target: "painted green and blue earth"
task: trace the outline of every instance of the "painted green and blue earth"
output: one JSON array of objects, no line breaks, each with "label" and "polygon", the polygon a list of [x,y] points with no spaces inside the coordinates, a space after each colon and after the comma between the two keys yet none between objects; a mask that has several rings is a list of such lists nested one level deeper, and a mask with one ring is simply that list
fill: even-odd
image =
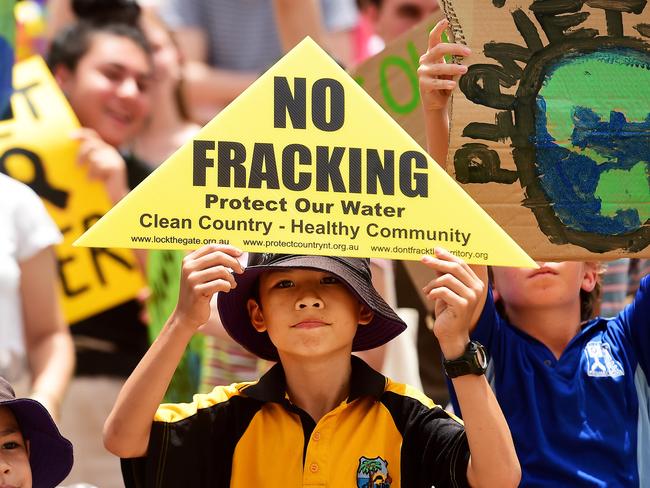
[{"label": "painted green and blue earth", "polygon": [[536,100],[534,145],[536,153],[536,169],[542,188],[547,195],[559,220],[570,230],[611,236],[631,233],[640,229],[650,217],[650,186],[648,178],[650,171],[650,56],[647,52],[622,47],[601,49],[595,52],[568,54],[546,69],[544,80]]}]

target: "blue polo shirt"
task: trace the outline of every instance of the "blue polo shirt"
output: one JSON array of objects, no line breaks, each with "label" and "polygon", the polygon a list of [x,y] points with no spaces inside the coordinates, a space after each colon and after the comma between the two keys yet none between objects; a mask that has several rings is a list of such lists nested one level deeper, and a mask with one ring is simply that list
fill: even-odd
[{"label": "blue polo shirt", "polygon": [[[597,318],[586,323],[578,335],[572,339],[559,359],[542,343],[514,327],[496,312],[491,290],[472,338],[486,346],[489,354],[488,378],[509,424],[523,472],[521,487],[650,487],[650,388],[648,383],[650,360],[650,277],[645,277],[633,302],[615,318]],[[454,408],[459,409],[454,397]]]}]

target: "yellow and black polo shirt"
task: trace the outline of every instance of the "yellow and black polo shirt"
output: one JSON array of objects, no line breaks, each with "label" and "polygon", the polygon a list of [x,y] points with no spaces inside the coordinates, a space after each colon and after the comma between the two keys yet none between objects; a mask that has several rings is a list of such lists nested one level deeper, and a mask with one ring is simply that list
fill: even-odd
[{"label": "yellow and black polo shirt", "polygon": [[469,450],[462,423],[412,387],[393,382],[373,370],[361,360],[353,356],[349,398],[327,414],[317,423],[305,412],[291,403],[286,394],[284,371],[280,364],[274,366],[257,383],[243,383],[216,388],[208,395],[196,395],[192,404],[161,405],[154,417],[147,457],[122,461],[126,488],[210,488],[231,487],[238,488],[349,487],[388,488],[411,487],[436,488],[468,486],[466,478]]}]

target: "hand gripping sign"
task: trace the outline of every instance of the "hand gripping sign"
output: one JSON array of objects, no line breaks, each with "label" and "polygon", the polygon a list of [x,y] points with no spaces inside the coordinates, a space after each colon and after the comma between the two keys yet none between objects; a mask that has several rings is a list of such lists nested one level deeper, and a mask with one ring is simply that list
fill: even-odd
[{"label": "hand gripping sign", "polygon": [[468,71],[459,81],[459,92],[455,94],[450,149],[450,170],[463,187],[533,258],[545,260],[580,259],[611,259],[623,256],[650,256],[650,57],[650,8],[644,0],[577,0],[569,1],[493,0],[447,0],[443,1],[457,41],[467,43],[473,50]]},{"label": "hand gripping sign", "polygon": [[60,289],[65,316],[70,324],[107,309],[134,297],[144,285],[131,251],[110,249],[84,249],[72,247],[72,242],[112,207],[102,183],[88,181],[84,170],[76,165],[78,143],[70,139],[70,133],[80,125],[42,59],[34,57],[16,65],[14,69],[14,93],[11,100],[14,119],[0,123],[0,171],[27,184],[41,197],[48,211],[64,236],[64,241],[56,249],[60,278]]},{"label": "hand gripping sign", "polygon": [[250,251],[377,257],[396,259],[418,259],[439,244],[472,263],[535,267],[534,263],[454,181],[309,37],[292,50],[170,158],[77,241],[78,245],[153,248],[195,248],[207,243],[228,243]]}]

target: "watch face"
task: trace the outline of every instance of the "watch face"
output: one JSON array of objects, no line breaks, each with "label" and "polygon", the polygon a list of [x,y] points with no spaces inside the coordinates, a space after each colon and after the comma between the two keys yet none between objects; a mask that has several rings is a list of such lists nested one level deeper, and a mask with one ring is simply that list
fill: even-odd
[{"label": "watch face", "polygon": [[487,355],[485,349],[482,345],[478,344],[476,350],[476,360],[479,366],[484,370],[487,366]]},{"label": "watch face", "polygon": [[475,341],[471,341],[467,346],[465,353],[460,358],[453,360],[445,360],[443,363],[447,376],[454,378],[462,375],[471,374],[479,375],[484,374],[487,368],[488,357],[485,348],[479,343]]}]

